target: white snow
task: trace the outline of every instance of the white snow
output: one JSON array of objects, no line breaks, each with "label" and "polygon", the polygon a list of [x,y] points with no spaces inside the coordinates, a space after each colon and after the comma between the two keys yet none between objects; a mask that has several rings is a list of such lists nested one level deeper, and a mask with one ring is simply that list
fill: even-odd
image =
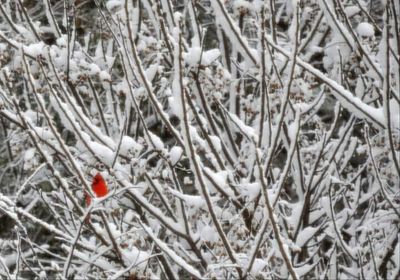
[{"label": "white snow", "polygon": [[318,227],[313,227],[309,226],[301,230],[298,235],[296,241],[296,245],[300,247],[303,247],[315,234],[319,229]]},{"label": "white snow", "polygon": [[[400,105],[393,97],[391,100],[390,98],[389,104],[391,120],[391,126],[396,129],[399,130],[400,130]],[[399,133],[398,131],[397,133]]]},{"label": "white snow", "polygon": [[128,156],[131,152],[134,156],[138,156],[141,151],[142,151],[143,147],[144,146],[140,144],[135,141],[132,137],[124,135],[122,138],[120,149],[120,154],[126,156]]},{"label": "white snow", "polygon": [[175,147],[172,147],[169,153],[170,160],[172,165],[175,165],[180,159],[183,153],[183,149],[182,148],[178,146],[173,146]]},{"label": "white snow", "polygon": [[29,46],[24,46],[24,52],[28,55],[33,56],[31,57],[36,57],[40,55],[42,55],[46,52],[44,51],[45,45],[43,41],[36,43],[28,45]]},{"label": "white snow", "polygon": [[[184,53],[183,56],[184,60],[187,64],[191,66],[195,66],[199,64],[206,66],[210,64],[217,59],[220,55],[220,50],[218,49],[213,49],[206,51],[202,51],[202,48],[198,47],[193,47],[188,50],[188,52]],[[200,56],[201,58],[201,63],[200,60]]]},{"label": "white snow", "polygon": [[295,267],[295,270],[299,277],[302,277],[303,276],[311,270],[314,266],[315,265],[309,264],[303,264],[303,265],[299,267]]},{"label": "white snow", "polygon": [[217,152],[221,152],[222,148],[221,142],[220,138],[216,136],[211,135],[209,136],[211,141]]},{"label": "white snow", "polygon": [[135,271],[139,270],[142,271],[147,267],[147,262],[150,256],[146,251],[142,251],[135,247],[132,247],[132,248],[121,250],[124,262],[130,266],[133,266]]},{"label": "white snow", "polygon": [[25,161],[29,161],[34,157],[35,151],[37,149],[33,148],[29,148],[31,149],[26,150],[24,155],[24,159]]},{"label": "white snow", "polygon": [[268,264],[268,262],[264,259],[256,258],[254,261],[251,271],[251,274],[255,275],[261,272]]},{"label": "white snow", "polygon": [[[217,172],[215,172],[210,169],[206,167],[204,167],[204,172],[211,177],[213,181],[229,195],[230,195],[234,196],[232,190],[226,186],[227,178],[228,178],[229,172],[225,170]],[[211,183],[208,185],[210,193],[213,194],[217,191],[216,190]]]},{"label": "white snow", "polygon": [[357,32],[360,36],[365,37],[370,37],[374,36],[374,28],[370,23],[366,22],[362,22],[358,25],[357,30]]},{"label": "white snow", "polygon": [[203,226],[200,232],[201,232],[200,236],[202,240],[207,241],[213,243],[215,243],[219,241],[219,236],[215,229],[212,226],[206,225],[204,226]]},{"label": "white snow", "polygon": [[164,144],[160,138],[156,135],[149,131],[148,134],[148,136],[146,135],[148,139],[149,142],[153,145],[154,145],[154,148],[161,151],[162,150],[164,149]]},{"label": "white snow", "polygon": [[298,117],[300,116],[299,112],[297,115],[296,113],[296,120],[293,121],[288,127],[288,132],[290,139],[291,142],[296,141],[296,137],[299,130],[299,122]]},{"label": "white snow", "polygon": [[360,12],[362,10],[357,6],[348,6],[344,8],[345,14],[346,12],[347,17],[351,18],[352,17],[356,14]]},{"label": "white snow", "polygon": [[148,81],[152,81],[159,70],[163,71],[162,70],[162,66],[161,68],[158,64],[153,64],[149,66],[146,70],[146,76]]},{"label": "white snow", "polygon": [[[13,14],[12,1],[6,0],[2,6],[15,24],[11,29],[7,20],[2,21],[0,35],[0,117],[6,133],[0,131],[1,169],[15,171],[17,183],[7,186],[5,194],[0,191],[0,211],[12,219],[23,238],[42,227],[61,242],[59,248],[48,248],[38,243],[27,251],[14,239],[0,239],[5,255],[0,257],[0,277],[16,277],[26,265],[17,261],[22,258],[40,278],[64,271],[64,278],[106,277],[116,279],[133,274],[154,279],[163,277],[163,267],[156,261],[162,253],[169,262],[173,280],[183,275],[194,278],[224,279],[237,277],[237,265],[251,278],[288,277],[288,270],[280,254],[294,255],[303,249],[309,257],[320,249],[320,257],[330,258],[326,271],[321,272],[316,262],[301,263],[297,258],[290,259],[298,277],[320,278],[357,276],[360,272],[357,257],[374,250],[378,267],[388,244],[392,244],[398,233],[392,230],[395,216],[391,202],[398,206],[393,192],[385,202],[379,183],[389,186],[398,179],[391,152],[400,155],[388,145],[388,124],[392,129],[392,138],[397,149],[400,134],[399,73],[396,36],[385,38],[386,13],[373,16],[384,36],[375,36],[376,26],[365,13],[370,7],[350,1],[343,6],[352,26],[337,17],[335,0],[313,1],[295,13],[299,0],[276,1],[275,21],[289,24],[288,29],[280,29],[272,39],[270,1],[244,0],[185,1],[182,7],[176,6],[179,1],[161,0],[126,1],[129,19],[124,10],[125,0],[105,0],[99,12],[102,30],[96,30],[95,21],[80,41],[73,27],[69,35],[59,34],[58,23],[65,25],[73,12],[63,15],[47,0],[42,11],[49,21],[40,24],[28,6],[28,11],[39,34],[55,34],[56,44],[40,43],[23,13]],[[92,175],[102,169],[103,173],[112,193],[103,198],[93,199],[90,207],[83,208],[85,192],[90,190]],[[265,193],[275,207],[272,214],[280,231],[274,234],[266,212],[264,197],[255,205],[255,199],[263,190],[259,180],[264,173],[267,183]],[[279,114],[283,93],[287,87],[293,60],[295,65],[287,112]],[[219,223],[222,227],[238,263],[229,257],[216,228]],[[43,206],[58,222],[41,220],[34,210],[42,198]],[[377,201],[364,217],[353,215],[356,208],[373,198]],[[259,143],[262,99],[265,95],[270,107],[263,117],[263,142]],[[365,278],[375,277],[373,258],[363,259]],[[243,209],[252,210],[254,231],[248,230],[243,219]],[[299,53],[294,52],[297,16],[301,25]],[[389,278],[398,272],[400,257],[395,256],[387,274]],[[265,13],[265,42],[261,38],[261,7]],[[319,246],[328,237],[336,245],[328,249]],[[310,194],[311,209],[304,208],[306,194]],[[351,115],[350,121],[344,121],[340,107]],[[71,252],[67,262],[55,255]],[[267,83],[267,94],[261,93],[263,78]],[[364,139],[371,136],[371,155]],[[371,159],[375,160],[380,174],[374,173]],[[308,214],[308,224],[301,224],[302,214]],[[280,233],[285,251],[275,241]],[[54,254],[54,260],[47,258],[45,248]],[[41,266],[30,253],[40,254]],[[391,100],[379,98],[390,90]],[[207,41],[210,29],[218,36]],[[336,126],[332,126],[331,115],[338,117]],[[170,125],[170,119],[177,116],[180,122]],[[197,252],[208,263],[203,268]],[[279,118],[284,126],[277,135]],[[243,28],[239,29],[239,20],[244,14]],[[265,69],[260,64],[262,54],[265,59]],[[200,20],[204,12],[211,20]],[[249,261],[254,258],[254,263],[248,272]],[[345,208],[336,208],[343,199]],[[211,206],[204,200],[209,193]],[[374,129],[365,130],[372,122]],[[278,257],[277,266],[270,264]],[[58,21],[52,21],[54,11]],[[359,46],[363,55],[357,56]],[[122,263],[117,260],[121,252]],[[358,153],[357,161],[351,160]]]},{"label": "white snow", "polygon": [[250,11],[251,7],[252,4],[250,2],[242,0],[237,0],[233,2],[233,6],[234,12],[236,15],[240,15],[241,13],[245,13],[249,11]]},{"label": "white snow", "polygon": [[221,54],[219,49],[210,49],[212,50],[208,50],[203,53],[202,62],[202,64],[206,65],[210,64],[218,58]]},{"label": "white snow", "polygon": [[92,63],[88,65],[88,71],[89,75],[95,75],[100,73],[101,71],[100,67],[96,64],[94,63]]},{"label": "white snow", "polygon": [[123,5],[123,1],[119,0],[108,0],[106,3],[106,5],[107,9],[112,10],[115,8],[119,8]]},{"label": "white snow", "polygon": [[100,71],[99,76],[101,81],[111,81],[111,77],[109,73],[105,71]]},{"label": "white snow", "polygon": [[258,138],[258,137],[253,127],[247,125],[234,114],[230,113],[228,113],[230,118],[237,127],[245,136],[251,138],[249,139],[253,139],[257,140]]},{"label": "white snow", "polygon": [[183,259],[172,250],[162,241],[158,239],[152,231],[152,229],[142,224],[142,226],[147,234],[150,236],[161,249],[164,253],[168,255],[176,263],[183,268],[189,273],[193,276],[199,279],[202,278],[201,275],[198,270],[197,270],[190,265]]},{"label": "white snow", "polygon": [[192,195],[182,194],[181,192],[171,189],[170,188],[170,192],[175,196],[181,199],[190,207],[197,209],[204,207],[206,203],[204,199],[200,196],[196,195]]},{"label": "white snow", "polygon": [[113,162],[115,154],[114,153],[111,149],[97,142],[91,141],[89,141],[89,145],[92,151],[106,164],[110,166],[111,166],[112,162]]},{"label": "white snow", "polygon": [[261,190],[261,186],[259,182],[254,182],[256,183],[251,183],[245,184],[242,186],[241,193],[242,195],[247,196],[249,201],[251,201],[256,198],[259,194]]}]

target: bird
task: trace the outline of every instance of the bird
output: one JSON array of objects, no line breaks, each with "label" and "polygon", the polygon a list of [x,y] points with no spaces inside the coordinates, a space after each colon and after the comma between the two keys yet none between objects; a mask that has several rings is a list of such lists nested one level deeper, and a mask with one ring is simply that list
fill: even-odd
[{"label": "bird", "polygon": [[[103,197],[107,195],[108,193],[108,188],[105,180],[101,174],[99,173],[98,173],[93,177],[92,184],[92,190],[96,197]],[[91,203],[92,199],[90,195],[87,192],[85,195],[86,206],[88,207]]]}]

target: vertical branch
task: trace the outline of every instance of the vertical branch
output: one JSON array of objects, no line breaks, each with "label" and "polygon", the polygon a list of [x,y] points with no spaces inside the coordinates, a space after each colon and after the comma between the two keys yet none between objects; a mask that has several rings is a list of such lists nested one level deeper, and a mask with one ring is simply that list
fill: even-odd
[{"label": "vertical branch", "polygon": [[287,245],[283,243],[283,240],[280,231],[279,227],[275,218],[274,210],[271,203],[269,199],[267,183],[266,183],[263,170],[260,159],[260,154],[258,149],[256,155],[256,161],[258,166],[259,172],[259,177],[262,187],[262,191],[265,202],[266,211],[269,219],[272,225],[275,238],[278,244],[279,250],[291,277],[296,280],[299,279],[288,254],[287,249]]},{"label": "vertical branch", "polygon": [[[266,75],[265,62],[266,64],[265,55],[265,51],[266,47],[265,44],[265,8],[266,7],[262,6],[261,11],[261,78],[260,82],[261,102],[260,118],[259,129],[259,138],[258,147],[262,147],[264,130],[265,114],[265,110],[267,114],[268,126],[267,134],[268,138],[267,145],[269,146],[271,139],[271,118],[269,101],[269,97],[267,93]],[[272,1],[270,1],[272,6]],[[266,110],[264,109],[266,105]]]},{"label": "vertical branch", "polygon": [[390,18],[390,13],[389,4],[387,4],[386,9],[386,19],[385,23],[384,36],[383,40],[385,40],[385,51],[384,74],[383,99],[384,100],[383,105],[386,120],[386,124],[387,138],[389,142],[390,151],[395,168],[397,173],[398,179],[400,179],[400,166],[398,160],[398,156],[397,156],[393,141],[393,136],[391,115],[390,100],[391,93],[390,78],[391,73],[390,72]]}]

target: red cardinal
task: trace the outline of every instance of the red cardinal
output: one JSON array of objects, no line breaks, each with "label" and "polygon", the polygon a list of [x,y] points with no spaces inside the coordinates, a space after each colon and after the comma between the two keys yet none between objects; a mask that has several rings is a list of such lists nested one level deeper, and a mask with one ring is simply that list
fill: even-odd
[{"label": "red cardinal", "polygon": [[[92,190],[96,196],[97,197],[102,197],[107,195],[108,193],[108,188],[106,183],[103,177],[100,173],[98,173],[93,177],[92,186]],[[89,206],[91,203],[91,198],[89,194],[87,192],[85,195],[86,206]]]}]

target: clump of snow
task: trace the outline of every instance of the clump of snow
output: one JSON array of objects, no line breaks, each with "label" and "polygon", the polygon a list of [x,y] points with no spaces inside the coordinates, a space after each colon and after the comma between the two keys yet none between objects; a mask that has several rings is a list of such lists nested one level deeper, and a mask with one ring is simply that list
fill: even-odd
[{"label": "clump of snow", "polygon": [[[214,182],[228,194],[233,196],[234,195],[232,191],[228,188],[226,187],[226,183],[228,176],[228,171],[224,170],[225,171],[220,171],[216,173],[214,172],[210,169],[206,167],[204,167],[204,170],[206,174],[212,178],[210,179]],[[214,187],[211,183],[208,185],[210,194],[213,194],[217,192],[217,191]]]},{"label": "clump of snow", "polygon": [[112,163],[114,158],[114,152],[109,148],[108,147],[96,142],[92,141],[88,141],[89,146],[92,151],[106,164],[111,166]]},{"label": "clump of snow", "polygon": [[241,0],[235,0],[233,6],[234,12],[236,15],[245,14],[249,12],[250,12],[251,8],[251,3],[247,1]]},{"label": "clump of snow", "polygon": [[119,0],[111,0],[107,1],[106,5],[107,9],[112,10],[112,9],[121,7],[123,5],[123,1]]},{"label": "clump of snow", "polygon": [[258,258],[257,257],[254,261],[251,271],[251,274],[255,275],[260,273],[268,264],[268,262],[266,260]]},{"label": "clump of snow", "polygon": [[360,12],[362,10],[357,6],[347,6],[349,7],[345,7],[344,11],[345,11],[347,17],[351,18],[352,17],[356,14]]},{"label": "clump of snow", "polygon": [[201,239],[208,242],[213,243],[214,243],[218,242],[219,238],[219,236],[214,228],[208,225],[205,225],[201,230]]},{"label": "clump of snow", "polygon": [[123,259],[126,264],[134,265],[136,271],[137,270],[144,270],[147,266],[147,260],[148,260],[150,256],[147,252],[139,250],[135,247],[133,247],[128,250],[122,250],[122,255]]},{"label": "clump of snow", "polygon": [[212,144],[219,153],[222,149],[221,142],[220,138],[219,138],[216,136],[210,136],[210,141],[211,139]]},{"label": "clump of snow", "polygon": [[314,265],[310,264],[305,264],[299,267],[295,267],[296,275],[297,273],[299,277],[306,275],[313,267],[314,269]]},{"label": "clump of snow", "polygon": [[25,53],[28,55],[35,57],[40,56],[38,55],[43,55],[44,51],[45,45],[43,41],[42,41],[38,43],[31,44],[28,46],[26,46],[23,48]]},{"label": "clump of snow", "polygon": [[233,123],[237,126],[238,130],[246,136],[257,141],[258,137],[254,130],[254,128],[247,125],[240,119],[234,114],[230,113],[229,114],[229,115]]},{"label": "clump of snow", "polygon": [[312,227],[311,226],[305,228],[301,231],[299,233],[296,240],[296,245],[300,247],[303,247],[316,233],[319,229],[320,228]]},{"label": "clump of snow", "polygon": [[24,159],[25,161],[29,161],[33,158],[35,153],[35,149],[33,148],[31,148],[27,150],[24,155]]},{"label": "clump of snow", "polygon": [[164,148],[164,144],[160,138],[156,135],[149,131],[148,133],[148,137],[147,137],[149,141],[153,146],[154,144],[154,148],[158,150],[163,150]]},{"label": "clump of snow", "polygon": [[320,199],[320,207],[321,205],[327,215],[330,217],[331,215],[330,201],[328,197],[326,196],[325,196]]},{"label": "clump of snow", "polygon": [[400,117],[399,119],[400,113],[400,104],[393,98],[394,99],[390,99],[389,104],[391,119],[391,126],[393,126],[393,128],[400,130]]},{"label": "clump of snow", "polygon": [[357,29],[357,33],[362,37],[370,37],[374,36],[374,28],[370,23],[366,22],[362,22],[358,25]]},{"label": "clump of snow", "polygon": [[212,49],[203,53],[202,62],[202,64],[208,65],[209,64],[216,60],[220,55],[220,50],[218,49]]},{"label": "clump of snow", "polygon": [[36,158],[34,157],[36,149],[35,148],[31,148],[27,150],[24,155],[24,166],[23,164],[24,170],[29,170],[31,169],[38,164],[38,162]]},{"label": "clump of snow", "polygon": [[128,156],[129,154],[133,154],[134,156],[138,156],[141,151],[142,151],[143,147],[144,146],[138,143],[132,138],[128,136],[123,136],[121,143],[120,152],[121,155]]},{"label": "clump of snow", "polygon": [[68,40],[67,35],[64,35],[60,37],[56,40],[57,46],[61,47],[65,47],[67,44]]},{"label": "clump of snow", "polygon": [[99,76],[101,81],[111,81],[111,77],[109,73],[105,71],[100,71]]},{"label": "clump of snow", "polygon": [[183,149],[182,148],[178,146],[173,146],[175,147],[172,147],[169,153],[169,157],[172,165],[175,165],[180,159],[182,155],[183,151]]},{"label": "clump of snow", "polygon": [[[188,52],[183,54],[184,61],[190,66],[195,66],[198,64],[204,65],[208,65],[210,64],[217,59],[220,55],[221,54],[219,49],[213,49],[206,51],[202,51],[202,48],[198,47],[193,47],[188,50]],[[200,59],[201,57],[201,61],[200,63]]]},{"label": "clump of snow", "polygon": [[88,74],[91,75],[95,75],[100,73],[101,71],[101,70],[97,64],[93,63],[92,63],[88,65]]},{"label": "clump of snow", "polygon": [[38,136],[42,139],[47,141],[51,141],[55,140],[55,136],[54,135],[50,130],[48,127],[35,127],[32,129],[34,129]]},{"label": "clump of snow", "polygon": [[261,186],[259,182],[254,182],[256,183],[251,183],[243,185],[241,192],[241,194],[248,197],[249,199],[249,201],[251,201],[256,198],[259,194],[261,190]]},{"label": "clump of snow", "polygon": [[160,71],[162,71],[163,67],[161,67],[157,64],[152,64],[154,65],[151,65],[145,70],[146,74],[147,80],[152,81],[157,73]]},{"label": "clump of snow", "polygon": [[288,127],[288,131],[289,135],[291,141],[296,141],[297,134],[299,129],[299,124],[298,120],[293,121]]},{"label": "clump of snow", "polygon": [[205,201],[201,196],[182,194],[182,193],[172,189],[170,189],[170,192],[175,196],[179,198],[185,202],[188,206],[197,209],[201,208],[205,206]]}]

